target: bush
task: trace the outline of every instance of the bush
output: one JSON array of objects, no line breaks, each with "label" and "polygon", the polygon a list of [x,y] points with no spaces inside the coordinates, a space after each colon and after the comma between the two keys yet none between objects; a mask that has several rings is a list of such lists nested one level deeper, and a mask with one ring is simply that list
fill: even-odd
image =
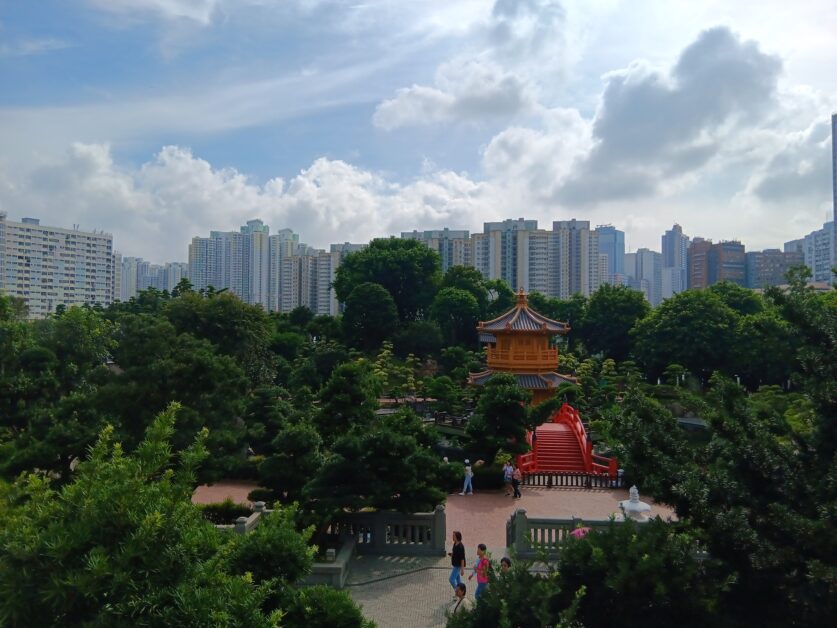
[{"label": "bush", "polygon": [[235,523],[236,519],[242,516],[246,517],[252,514],[252,510],[248,505],[238,504],[228,498],[224,501],[220,503],[208,504],[199,506],[205,519],[217,525],[230,524]]},{"label": "bush", "polygon": [[374,628],[375,624],[364,618],[359,607],[354,603],[346,592],[321,585],[300,590],[294,601],[287,610],[283,623],[290,626],[305,626],[309,628]]},{"label": "bush", "polygon": [[487,490],[500,489],[504,487],[504,476],[502,466],[493,464],[491,465],[485,465],[478,467],[473,467],[474,475],[473,482],[474,490]]},{"label": "bush", "polygon": [[442,466],[441,474],[444,485],[441,487],[448,492],[459,492],[462,488],[464,480],[464,464],[457,462],[452,462]]},{"label": "bush", "polygon": [[237,461],[235,465],[229,468],[224,475],[225,479],[246,480],[259,480],[259,465],[263,462],[265,457],[261,455],[254,455]]},{"label": "bush", "polygon": [[295,528],[295,508],[285,508],[263,516],[252,532],[242,536],[236,535],[236,540],[230,556],[230,566],[235,573],[251,573],[255,582],[263,582],[273,578],[278,578],[287,583],[294,583],[306,576],[310,571],[315,548],[308,546],[313,530],[309,528],[300,533]]},{"label": "bush", "polygon": [[257,488],[248,493],[248,500],[255,502],[262,501],[269,505],[277,499],[275,492],[270,489],[262,488]]}]

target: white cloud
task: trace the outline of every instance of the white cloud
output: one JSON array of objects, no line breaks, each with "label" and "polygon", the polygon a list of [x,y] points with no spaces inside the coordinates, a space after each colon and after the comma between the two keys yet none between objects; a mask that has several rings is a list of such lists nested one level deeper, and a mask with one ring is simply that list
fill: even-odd
[{"label": "white cloud", "polygon": [[374,124],[380,128],[391,130],[404,126],[423,125],[446,121],[476,122],[489,118],[510,118],[533,109],[535,101],[531,86],[514,73],[505,71],[491,61],[468,59],[452,61],[441,65],[437,71],[434,87],[415,85],[397,91],[395,97],[379,104],[373,117]]},{"label": "white cloud", "polygon": [[55,38],[34,38],[32,39],[23,39],[3,44],[0,44],[0,57],[20,57],[43,54],[68,48],[74,45],[69,42]]},{"label": "white cloud", "polygon": [[219,0],[87,0],[90,4],[101,10],[122,16],[139,16],[158,17],[166,19],[183,19],[190,20],[202,25],[210,24],[214,12],[219,4]]},{"label": "white cloud", "polygon": [[430,228],[454,223],[468,225],[480,219],[500,198],[493,186],[450,171],[436,171],[406,184],[393,183],[381,175],[352,166],[346,162],[321,158],[287,181],[277,177],[260,186],[235,169],[218,169],[181,146],[165,146],[152,160],[133,170],[115,164],[108,145],[74,143],[62,160],[45,165],[15,181],[4,181],[0,188],[0,208],[16,215],[16,208],[23,208],[26,215],[38,215],[45,224],[79,223],[84,228],[104,229],[115,234],[117,247],[124,253],[158,260],[185,259],[188,241],[194,235],[206,235],[210,229],[236,229],[248,219],[259,217],[275,229],[289,227],[297,230],[305,241],[318,246],[350,240],[366,241],[374,235],[382,236],[417,227]]}]

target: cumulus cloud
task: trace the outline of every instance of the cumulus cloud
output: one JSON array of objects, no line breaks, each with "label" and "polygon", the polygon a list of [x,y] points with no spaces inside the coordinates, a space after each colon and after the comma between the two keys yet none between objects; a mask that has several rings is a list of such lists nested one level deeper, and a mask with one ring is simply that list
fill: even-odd
[{"label": "cumulus cloud", "polygon": [[577,170],[557,191],[558,198],[573,203],[589,203],[604,200],[642,196],[656,191],[665,180],[682,176],[700,168],[719,153],[725,140],[738,131],[758,124],[766,112],[776,105],[777,83],[782,67],[780,59],[761,51],[755,42],[742,40],[727,28],[719,27],[705,31],[682,52],[675,66],[667,74],[653,69],[643,62],[634,62],[627,69],[609,73],[592,126],[594,145],[590,153]]},{"label": "cumulus cloud", "polygon": [[373,123],[379,128],[390,130],[406,126],[427,125],[442,122],[471,122],[494,118],[509,118],[534,111],[537,100],[537,88],[533,76],[541,74],[541,59],[550,67],[550,79],[555,77],[563,44],[562,30],[565,20],[565,12],[561,3],[555,0],[496,0],[487,19],[473,28],[471,33],[474,49],[440,65],[436,72],[434,85],[415,85],[397,90],[394,97],[379,103],[373,117]]},{"label": "cumulus cloud", "polygon": [[438,67],[434,87],[417,85],[397,90],[395,97],[378,104],[372,122],[381,129],[390,130],[405,126],[420,125],[452,120],[473,121],[489,118],[508,118],[531,109],[535,101],[531,88],[522,78],[486,60],[468,59],[449,62]]},{"label": "cumulus cloud", "polygon": [[783,203],[790,200],[806,199],[810,202],[821,202],[829,197],[831,190],[831,131],[829,123],[824,120],[818,122],[801,132],[791,134],[787,142],[751,180],[748,190],[761,200],[771,203]]},{"label": "cumulus cloud", "polygon": [[115,233],[117,247],[124,253],[162,261],[185,258],[190,237],[207,234],[210,229],[236,229],[247,220],[258,216],[275,229],[289,227],[299,232],[303,240],[315,246],[327,246],[330,242],[365,241],[375,235],[385,236],[403,230],[459,224],[468,225],[482,219],[486,212],[500,212],[499,195],[491,183],[477,182],[462,174],[438,169],[406,184],[393,183],[380,174],[358,168],[343,161],[320,158],[287,181],[277,177],[259,185],[236,169],[219,169],[182,147],[167,146],[139,168],[129,169],[115,163],[108,145],[75,143],[62,160],[36,169],[23,182],[0,185],[0,207],[15,215],[15,208],[24,206],[26,215],[37,215],[46,223],[62,225],[70,222]]}]

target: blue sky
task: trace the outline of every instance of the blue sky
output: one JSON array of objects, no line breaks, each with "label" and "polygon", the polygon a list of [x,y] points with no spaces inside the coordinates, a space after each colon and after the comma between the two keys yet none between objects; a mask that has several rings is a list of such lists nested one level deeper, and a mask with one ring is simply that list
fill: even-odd
[{"label": "blue sky", "polygon": [[257,216],[274,228],[292,227],[310,244],[363,240],[415,228],[453,227],[479,230],[483,221],[524,216],[549,227],[552,220],[574,217],[625,229],[629,246],[659,248],[659,235],[677,221],[689,235],[741,239],[751,248],[774,246],[820,226],[831,209],[829,116],[836,106],[837,10],[831,2],[621,2],[617,0],[430,0],[406,2],[395,0],[75,0],[27,2],[0,1],[0,207],[12,219],[33,215],[48,223],[111,231],[121,252],[160,261],[185,259],[188,241],[213,229],[232,229]]}]

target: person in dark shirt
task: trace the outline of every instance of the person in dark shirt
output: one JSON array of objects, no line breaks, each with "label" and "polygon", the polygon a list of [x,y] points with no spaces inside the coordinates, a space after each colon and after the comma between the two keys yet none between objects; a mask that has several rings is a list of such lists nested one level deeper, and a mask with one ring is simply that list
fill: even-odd
[{"label": "person in dark shirt", "polygon": [[452,567],[449,579],[450,584],[455,592],[458,585],[461,584],[461,578],[464,577],[464,572],[466,563],[465,548],[462,542],[462,533],[459,531],[454,531],[452,535],[453,544],[452,549],[448,554],[451,558],[451,565]]}]

